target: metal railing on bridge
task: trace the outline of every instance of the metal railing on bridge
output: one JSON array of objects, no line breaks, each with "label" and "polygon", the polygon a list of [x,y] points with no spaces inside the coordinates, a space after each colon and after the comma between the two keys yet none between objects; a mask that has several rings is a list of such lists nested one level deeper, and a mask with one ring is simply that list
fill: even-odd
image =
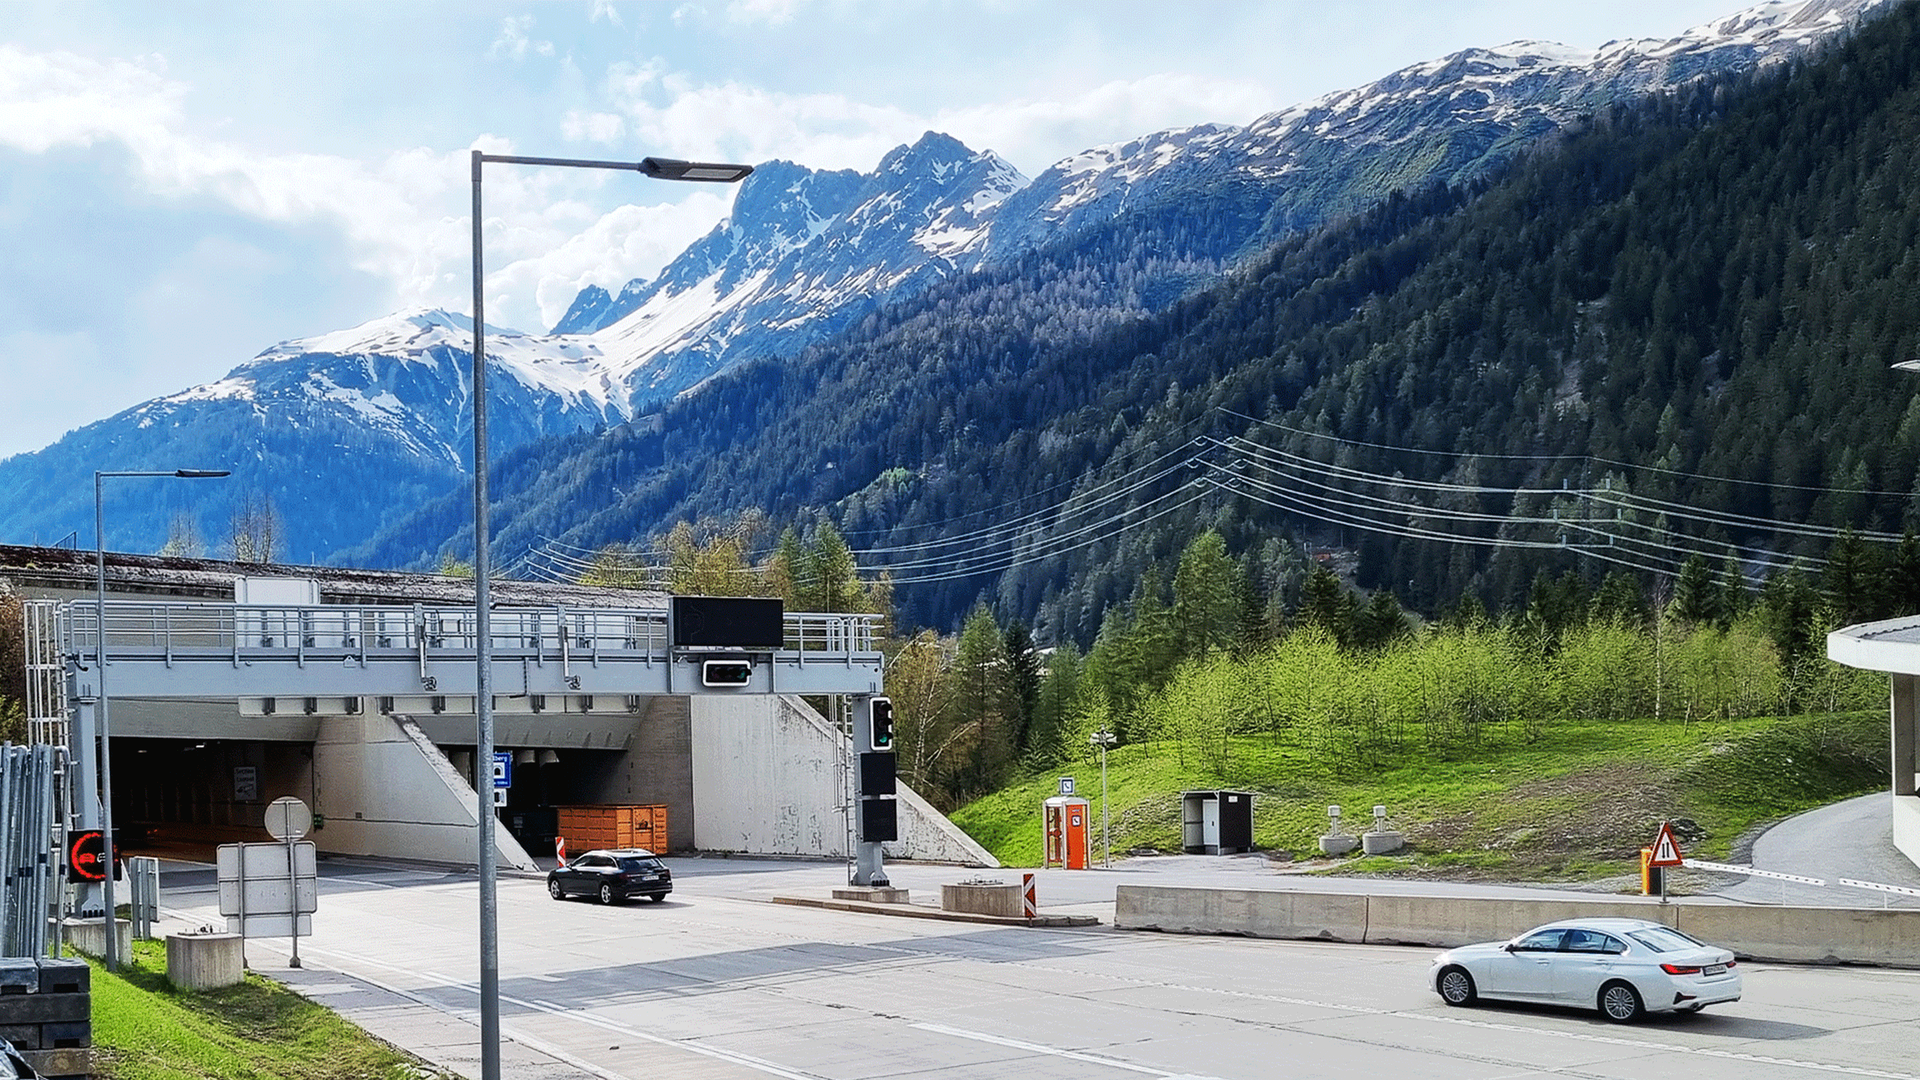
[{"label": "metal railing on bridge", "polygon": [[[173,670],[188,667],[196,674],[194,694],[457,692],[471,682],[477,647],[473,607],[417,604],[285,606],[176,601],[108,600],[102,614],[93,601],[70,601],[57,605],[55,634],[65,663],[83,668],[99,662],[103,648],[114,694],[167,694]],[[666,609],[573,608],[497,607],[490,614],[489,649],[496,669],[520,673],[524,686],[556,692],[693,693],[707,690],[697,679],[674,679],[673,667],[730,650],[684,650],[671,647]],[[789,612],[784,617],[784,640],[777,650],[734,650],[764,660],[764,679],[734,689],[746,692],[839,693],[876,692],[882,663],[878,642],[880,615]]]}]

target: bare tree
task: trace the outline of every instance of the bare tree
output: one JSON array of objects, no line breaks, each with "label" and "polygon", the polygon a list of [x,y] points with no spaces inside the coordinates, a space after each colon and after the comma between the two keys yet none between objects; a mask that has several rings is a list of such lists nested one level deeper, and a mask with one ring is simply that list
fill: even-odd
[{"label": "bare tree", "polygon": [[276,550],[283,544],[281,520],[270,498],[262,494],[248,493],[243,495],[230,520],[230,546],[232,559],[236,562],[267,563],[274,561]]},{"label": "bare tree", "polygon": [[168,540],[158,552],[160,556],[193,558],[205,557],[206,546],[199,529],[198,521],[190,512],[180,512],[170,520]]}]

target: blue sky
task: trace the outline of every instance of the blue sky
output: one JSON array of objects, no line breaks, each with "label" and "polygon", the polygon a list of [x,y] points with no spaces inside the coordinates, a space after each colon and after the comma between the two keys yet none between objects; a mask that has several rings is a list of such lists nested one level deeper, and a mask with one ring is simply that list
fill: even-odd
[{"label": "blue sky", "polygon": [[[1604,3],[1338,0],[1247,3],[795,0],[277,3],[0,1],[0,451],[0,456],[41,448],[67,431],[151,398],[215,379],[266,347],[423,305],[465,311],[471,302],[468,150],[599,158],[675,157],[870,170],[887,150],[934,129],[1000,154],[1029,176],[1078,150],[1194,122],[1243,122],[1465,47],[1534,39],[1591,47],[1618,38],[1667,37],[1745,6],[1737,0],[1608,0]],[[730,189],[646,181],[632,175],[490,166],[486,177],[489,322],[535,330],[550,326],[584,284],[612,287],[651,273],[726,216]]]}]

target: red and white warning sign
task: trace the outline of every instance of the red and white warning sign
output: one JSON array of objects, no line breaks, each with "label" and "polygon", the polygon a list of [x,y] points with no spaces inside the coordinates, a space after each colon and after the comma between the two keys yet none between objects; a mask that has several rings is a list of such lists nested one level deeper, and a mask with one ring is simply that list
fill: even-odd
[{"label": "red and white warning sign", "polygon": [[1669,822],[1663,822],[1652,849],[1652,853],[1647,865],[1653,867],[1673,867],[1683,865],[1684,860]]},{"label": "red and white warning sign", "polygon": [[1026,918],[1037,918],[1037,907],[1034,874],[1028,873],[1023,875],[1023,913]]}]

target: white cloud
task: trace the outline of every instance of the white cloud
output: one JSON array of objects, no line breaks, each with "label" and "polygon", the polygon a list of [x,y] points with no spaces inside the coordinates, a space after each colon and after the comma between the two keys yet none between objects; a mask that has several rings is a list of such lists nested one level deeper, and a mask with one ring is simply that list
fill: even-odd
[{"label": "white cloud", "polygon": [[684,74],[665,72],[658,63],[614,66],[605,85],[611,105],[626,116],[625,128],[637,145],[671,147],[674,156],[717,156],[754,162],[781,157],[817,168],[871,168],[885,152],[932,129],[952,134],[976,150],[993,149],[1031,175],[1054,163],[1062,153],[1133,138],[1157,130],[1205,121],[1248,122],[1273,106],[1269,93],[1254,83],[1190,75],[1160,74],[1109,82],[1059,98],[1004,101],[924,113],[864,102],[839,94],[785,94],[731,82],[702,85]]},{"label": "white cloud", "polygon": [[490,47],[487,54],[490,58],[505,56],[517,61],[524,59],[529,52],[542,56],[552,56],[556,51],[551,41],[530,39],[528,32],[535,22],[531,15],[507,17],[502,22],[500,33]]},{"label": "white cloud", "polygon": [[152,67],[123,60],[99,62],[64,52],[34,54],[0,43],[0,142],[31,153],[42,153],[61,145],[87,145],[102,139],[147,139],[179,122],[184,87],[168,81]]},{"label": "white cloud", "polygon": [[561,130],[565,140],[577,142],[582,141],[612,144],[620,141],[625,132],[624,118],[615,113],[576,111],[569,111],[562,119]]},{"label": "white cloud", "polygon": [[[39,154],[59,146],[117,140],[132,152],[146,186],[167,198],[210,196],[255,219],[294,226],[323,223],[344,235],[352,267],[388,283],[396,306],[429,305],[464,310],[470,305],[469,151],[422,148],[403,150],[371,163],[330,155],[264,153],[191,133],[179,107],[186,89],[141,66],[122,62],[103,64],[67,54],[35,55],[0,46],[0,143]],[[573,280],[617,287],[632,277],[650,274],[724,215],[730,196],[694,198],[675,190],[679,203],[602,213],[577,200],[612,176],[495,165],[485,174],[486,253],[489,272],[489,305],[504,324],[550,324],[572,298],[557,299]],[[582,133],[603,139],[617,135],[622,118],[608,114],[582,119]],[[493,152],[511,152],[509,140],[483,136],[474,146]],[[630,189],[634,199],[669,197],[643,184]],[[598,261],[585,254],[596,243],[610,248]],[[541,282],[549,267],[558,280]]]},{"label": "white cloud", "polygon": [[532,217],[516,234],[518,255],[502,262],[493,258],[496,242],[491,232],[487,239],[488,258],[502,268],[488,274],[490,312],[497,300],[515,310],[537,309],[538,324],[520,324],[519,329],[543,330],[557,322],[583,287],[596,284],[614,293],[632,279],[649,277],[696,240],[710,231],[731,205],[731,195],[697,189],[683,203],[651,206],[625,205],[596,218],[581,204],[572,204],[536,221]]},{"label": "white cloud", "polygon": [[599,23],[603,18],[616,26],[624,26],[623,21],[613,5],[612,0],[591,0],[589,18],[589,23]]},{"label": "white cloud", "polygon": [[1061,98],[1006,102],[941,112],[929,121],[930,126],[953,134],[975,148],[992,148],[1031,175],[1054,163],[1062,146],[1077,150],[1133,139],[1151,132],[1206,122],[1245,124],[1276,108],[1269,91],[1255,83],[1181,74],[1160,73],[1129,80],[1116,80]]},{"label": "white cloud", "polygon": [[801,0],[733,0],[728,6],[728,19],[739,24],[783,25],[792,22],[798,9],[801,5]]}]

